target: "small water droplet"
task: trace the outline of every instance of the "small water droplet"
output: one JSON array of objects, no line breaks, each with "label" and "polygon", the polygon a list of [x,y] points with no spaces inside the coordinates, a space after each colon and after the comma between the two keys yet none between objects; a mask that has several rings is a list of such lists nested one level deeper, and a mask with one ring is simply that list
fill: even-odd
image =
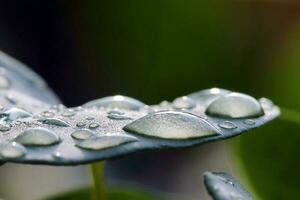
[{"label": "small water droplet", "polygon": [[94,132],[91,131],[87,129],[81,129],[83,130],[78,130],[74,131],[71,135],[73,138],[82,140],[87,139],[95,135]]},{"label": "small water droplet", "polygon": [[95,119],[95,117],[89,116],[85,118],[87,119],[86,120],[90,121]]},{"label": "small water droplet", "polygon": [[11,128],[10,124],[4,123],[0,123],[0,131],[3,132],[9,131]]},{"label": "small water droplet", "polygon": [[110,119],[117,120],[132,120],[132,118],[127,116],[116,114],[109,114],[106,116]]},{"label": "small water droplet", "polygon": [[30,128],[24,131],[15,138],[15,141],[24,145],[33,146],[45,146],[55,144],[60,142],[60,139],[58,135],[52,131],[48,129],[44,128]]},{"label": "small water droplet", "polygon": [[123,129],[126,131],[144,135],[166,139],[185,139],[206,137],[210,136],[219,135],[219,131],[206,120],[202,118],[188,113],[176,111],[159,111],[161,112],[151,113],[127,125]]},{"label": "small water droplet", "polygon": [[45,124],[59,126],[64,127],[68,127],[71,125],[66,122],[60,119],[56,118],[46,118],[44,119],[40,119],[36,121],[38,121]]},{"label": "small water droplet", "polygon": [[108,134],[110,135],[105,135],[101,136],[91,137],[78,143],[77,146],[85,149],[92,150],[100,150],[115,147],[128,143],[138,140],[135,137],[122,135],[116,134]]},{"label": "small water droplet", "polygon": [[11,143],[1,144],[0,147],[0,155],[5,158],[18,158],[23,157],[26,153],[26,148],[22,145],[16,142],[9,142]]},{"label": "small water droplet", "polygon": [[179,97],[174,100],[173,103],[173,107],[177,109],[191,109],[195,107],[196,105],[196,103],[190,98],[186,96],[182,96],[184,97]]},{"label": "small water droplet", "polygon": [[76,113],[72,110],[65,110],[61,115],[64,117],[71,117],[75,115]]},{"label": "small water droplet", "polygon": [[195,101],[199,103],[204,106],[208,105],[213,101],[219,97],[229,93],[229,91],[227,90],[217,88],[213,88],[211,89],[203,90],[193,93],[187,96],[189,97]]},{"label": "small water droplet", "polygon": [[220,127],[226,129],[234,129],[238,127],[233,123],[229,121],[224,121],[222,122],[221,122],[217,125]]},{"label": "small water droplet", "polygon": [[31,117],[32,115],[32,114],[25,110],[20,108],[14,107],[11,108],[3,113],[0,114],[2,117],[2,115],[6,116],[6,119],[12,121],[16,120],[17,119]]},{"label": "small water droplet", "polygon": [[10,82],[7,77],[3,76],[5,75],[0,75],[0,89],[8,89],[10,86]]},{"label": "small water droplet", "polygon": [[84,122],[79,122],[75,125],[78,127],[82,127],[86,126],[86,123]]},{"label": "small water droplet", "polygon": [[253,125],[257,122],[256,121],[251,119],[247,119],[243,121],[245,123],[243,124],[249,125]]},{"label": "small water droplet", "polygon": [[17,101],[13,95],[9,94],[6,96],[5,95],[6,100],[10,103],[12,104],[16,104],[17,102]]},{"label": "small water droplet", "polygon": [[89,126],[89,128],[94,129],[98,128],[99,126],[99,124],[97,123],[91,123]]},{"label": "small water droplet", "polygon": [[51,111],[48,110],[48,111],[41,112],[43,113],[41,115],[45,117],[54,117],[55,115],[55,113]]},{"label": "small water droplet", "polygon": [[211,103],[208,107],[206,111],[207,114],[212,116],[228,118],[243,118],[258,117],[264,114],[264,113],[261,106],[260,105],[257,100],[250,96],[244,94],[238,93],[231,93],[226,95],[225,95],[218,98]]},{"label": "small water droplet", "polygon": [[114,96],[106,97],[91,101],[83,105],[85,107],[95,107],[99,108],[101,107],[110,108],[114,108],[130,110],[140,110],[145,104],[137,100],[130,97],[123,96],[119,95]]}]

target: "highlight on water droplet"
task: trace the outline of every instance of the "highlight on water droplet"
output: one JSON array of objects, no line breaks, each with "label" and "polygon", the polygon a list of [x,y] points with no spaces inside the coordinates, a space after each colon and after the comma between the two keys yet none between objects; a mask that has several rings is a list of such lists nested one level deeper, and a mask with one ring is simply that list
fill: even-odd
[{"label": "highlight on water droplet", "polygon": [[159,111],[161,112],[151,113],[127,125],[123,129],[126,131],[138,134],[165,139],[186,139],[206,137],[218,135],[220,134],[218,130],[206,120],[202,118],[189,113],[182,112],[178,111]]},{"label": "highlight on water droplet", "polygon": [[78,143],[77,145],[78,147],[90,150],[101,150],[109,148],[117,147],[124,144],[133,142],[137,140],[135,137],[131,136],[124,135],[118,134],[106,134],[108,135],[97,136],[91,137]]},{"label": "highlight on water droplet", "polygon": [[91,101],[83,105],[85,107],[95,107],[99,108],[101,107],[110,108],[114,108],[130,110],[139,110],[146,104],[142,103],[142,102],[130,97],[120,95],[116,95],[116,96],[105,97]]},{"label": "highlight on water droplet", "polygon": [[222,96],[221,96],[212,102],[208,107],[206,111],[206,114],[211,116],[227,118],[253,118],[258,117],[264,115],[263,109],[262,108],[258,101],[252,97],[251,96],[239,93],[232,93]]},{"label": "highlight on water droplet", "polygon": [[195,101],[192,99],[186,96],[182,96],[184,97],[179,97],[174,100],[173,103],[172,102],[174,108],[179,109],[191,109],[195,107],[196,105]]},{"label": "highlight on water droplet", "polygon": [[87,139],[93,136],[95,136],[95,133],[88,129],[80,129],[82,130],[77,130],[72,133],[71,134],[72,137],[76,139],[83,140]]},{"label": "highlight on water droplet", "polygon": [[24,145],[31,146],[45,146],[55,144],[60,142],[60,139],[58,135],[54,132],[48,129],[44,128],[30,128],[24,131],[15,138],[15,141]]},{"label": "highlight on water droplet", "polygon": [[5,158],[18,158],[23,157],[26,153],[27,152],[25,147],[22,145],[16,142],[10,142],[8,143],[0,144],[0,156],[4,157]]}]

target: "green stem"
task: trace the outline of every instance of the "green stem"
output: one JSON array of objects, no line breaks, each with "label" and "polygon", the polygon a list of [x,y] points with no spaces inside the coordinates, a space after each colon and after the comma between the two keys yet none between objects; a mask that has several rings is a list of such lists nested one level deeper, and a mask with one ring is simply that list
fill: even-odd
[{"label": "green stem", "polygon": [[106,197],[104,183],[103,179],[104,169],[104,164],[103,162],[100,162],[96,163],[90,164],[91,172],[92,172],[93,186],[94,186],[93,191],[93,200],[104,200],[108,199]]},{"label": "green stem", "polygon": [[300,112],[296,110],[293,110],[285,108],[281,108],[281,114],[280,119],[295,123],[299,124],[300,126]]}]

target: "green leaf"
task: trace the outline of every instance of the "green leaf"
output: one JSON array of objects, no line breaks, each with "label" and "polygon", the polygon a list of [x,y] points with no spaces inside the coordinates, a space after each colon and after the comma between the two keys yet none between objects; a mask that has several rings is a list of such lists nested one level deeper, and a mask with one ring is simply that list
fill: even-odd
[{"label": "green leaf", "polygon": [[[157,195],[144,190],[132,189],[127,189],[123,188],[125,189],[108,189],[107,194],[108,200],[180,200],[181,198],[174,197],[168,196],[169,197]],[[49,200],[77,200],[90,199],[91,197],[91,190],[89,189],[81,189],[83,190],[79,190],[59,195],[54,197],[48,198],[46,199]],[[188,198],[182,198],[182,200],[185,199],[185,200]]]},{"label": "green leaf", "polygon": [[[183,148],[232,137],[259,126],[271,120],[279,115],[280,111],[270,100],[263,98],[257,100],[249,95],[216,88],[201,91],[177,98],[172,102],[164,101],[157,105],[146,105],[142,102],[133,98],[119,95],[102,98],[88,102],[82,106],[68,108],[62,105],[51,105],[57,102],[51,92],[39,77],[24,66],[4,54],[0,54],[0,61],[5,67],[0,84],[5,87],[0,88],[0,103],[3,107],[0,113],[0,138],[0,162],[10,162],[34,164],[59,165],[78,165],[120,156],[139,151],[172,148]],[[6,77],[10,84],[6,87]]]}]

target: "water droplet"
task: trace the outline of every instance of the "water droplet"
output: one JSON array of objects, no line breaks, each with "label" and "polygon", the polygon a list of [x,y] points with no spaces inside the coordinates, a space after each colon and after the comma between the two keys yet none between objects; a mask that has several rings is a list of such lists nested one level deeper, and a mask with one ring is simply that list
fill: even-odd
[{"label": "water droplet", "polygon": [[162,112],[151,113],[125,126],[124,129],[126,131],[144,135],[166,139],[185,139],[206,137],[210,136],[219,135],[219,131],[207,121],[204,119],[194,115],[188,113],[176,111],[160,111]]},{"label": "water droplet", "polygon": [[12,127],[8,124],[0,123],[0,131],[3,132],[9,131],[11,128]]},{"label": "water droplet", "polygon": [[7,79],[8,78],[2,75],[0,75],[0,89],[8,89],[10,86],[10,81]]},{"label": "water droplet", "polygon": [[244,119],[244,124],[249,125],[253,125],[257,122],[254,120],[250,119],[246,119],[245,121]]},{"label": "water droplet", "polygon": [[26,148],[22,145],[16,142],[11,142],[9,143],[1,144],[0,147],[0,155],[5,158],[18,158],[23,157],[26,153]]},{"label": "water droplet", "polygon": [[85,107],[95,107],[99,108],[101,107],[110,108],[114,108],[132,110],[140,110],[145,104],[135,99],[129,97],[118,95],[114,96],[106,97],[91,101],[83,105]]},{"label": "water droplet", "polygon": [[271,110],[274,106],[273,102],[270,100],[266,98],[262,98],[258,100],[260,101],[260,103],[264,110]]},{"label": "water droplet", "polygon": [[107,117],[114,120],[132,120],[132,118],[131,117],[123,116],[125,115],[113,114],[108,114]]},{"label": "water droplet", "polygon": [[89,128],[94,129],[98,128],[99,126],[99,124],[97,123],[91,123],[89,126]]},{"label": "water droplet", "polygon": [[75,115],[76,113],[72,110],[65,110],[61,115],[64,117],[71,117]]},{"label": "water droplet", "polygon": [[89,116],[85,119],[89,121],[96,119],[94,118],[96,117]]},{"label": "water droplet", "polygon": [[221,122],[217,125],[220,127],[226,129],[234,129],[238,127],[233,123],[229,121],[224,121],[222,122]]},{"label": "water droplet", "polygon": [[86,123],[84,122],[79,122],[75,125],[78,127],[82,127],[86,126]]},{"label": "water droplet", "polygon": [[51,117],[55,116],[55,113],[51,111],[44,111],[43,113],[42,111],[42,116],[47,117]]},{"label": "water droplet", "polygon": [[19,135],[15,138],[15,141],[24,145],[33,146],[45,146],[55,144],[60,142],[60,139],[58,135],[52,131],[48,130],[50,129],[40,128],[30,128],[24,131]]},{"label": "water droplet", "polygon": [[136,138],[135,137],[122,135],[116,134],[108,134],[110,135],[105,135],[101,136],[91,137],[78,143],[77,146],[85,149],[94,150],[100,150],[115,147],[128,143],[135,141],[136,141]]},{"label": "water droplet", "polygon": [[206,111],[207,114],[212,116],[228,118],[243,118],[258,117],[264,114],[264,113],[260,105],[257,100],[250,96],[244,94],[238,93],[230,93],[230,94],[222,96],[221,96],[212,102],[208,107]]},{"label": "water droplet", "polygon": [[56,118],[44,118],[46,119],[42,119],[36,120],[45,124],[59,126],[64,127],[68,127],[71,125],[66,122],[60,119]]},{"label": "water droplet", "polygon": [[73,138],[82,140],[87,139],[95,135],[94,132],[91,131],[87,129],[81,129],[83,130],[78,130],[74,131],[71,135]]},{"label": "water droplet", "polygon": [[173,107],[177,109],[191,109],[195,107],[196,105],[196,103],[190,98],[186,96],[182,96],[184,97],[179,97],[174,100],[173,103]]},{"label": "water droplet", "polygon": [[32,114],[25,110],[20,108],[14,107],[11,108],[3,113],[0,114],[2,117],[2,115],[6,116],[7,120],[13,121],[17,119],[31,117],[32,115]]},{"label": "water droplet", "polygon": [[7,94],[9,95],[5,96],[6,100],[10,103],[12,104],[16,104],[17,102],[17,101],[14,96],[10,95],[12,94]]}]

